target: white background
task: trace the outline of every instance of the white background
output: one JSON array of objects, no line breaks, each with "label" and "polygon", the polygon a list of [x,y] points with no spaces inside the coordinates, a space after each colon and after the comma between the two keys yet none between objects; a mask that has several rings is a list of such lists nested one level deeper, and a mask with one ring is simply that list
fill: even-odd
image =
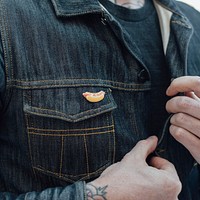
[{"label": "white background", "polygon": [[178,0],[180,1],[188,4],[192,6],[198,10],[200,11],[200,0]]}]

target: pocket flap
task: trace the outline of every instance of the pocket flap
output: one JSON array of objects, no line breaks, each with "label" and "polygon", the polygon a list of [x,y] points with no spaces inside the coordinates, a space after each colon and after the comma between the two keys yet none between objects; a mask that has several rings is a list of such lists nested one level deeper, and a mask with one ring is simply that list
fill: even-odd
[{"label": "pocket flap", "polygon": [[[53,118],[64,120],[70,122],[76,122],[90,118],[112,110],[116,108],[117,106],[112,96],[110,88],[96,87],[71,87],[67,88],[53,88],[41,89],[25,90],[24,108],[24,112],[35,115]],[[102,101],[92,103],[88,101],[84,98],[83,93],[88,92],[96,93],[100,91],[104,91],[106,93]]]}]

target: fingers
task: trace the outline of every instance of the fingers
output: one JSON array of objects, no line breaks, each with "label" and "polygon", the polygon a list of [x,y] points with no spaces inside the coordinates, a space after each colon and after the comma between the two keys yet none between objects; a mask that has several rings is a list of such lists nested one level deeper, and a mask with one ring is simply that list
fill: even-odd
[{"label": "fingers", "polygon": [[166,181],[167,179],[171,179],[171,181],[172,181],[170,185],[171,185],[175,184],[174,185],[173,187],[177,189],[175,190],[179,192],[177,193],[180,193],[182,186],[182,185],[179,178],[176,170],[173,164],[166,160],[162,158],[158,157],[152,157],[151,161],[150,162],[151,166],[158,169],[159,170],[166,175]]},{"label": "fingers", "polygon": [[160,157],[152,157],[151,162],[150,160],[150,165],[153,167],[158,168],[156,169],[167,171],[177,176],[177,173],[175,168],[173,164],[166,160]]},{"label": "fingers", "polygon": [[[176,114],[175,114],[171,117],[170,122],[173,126],[173,127],[177,127],[177,129],[175,130],[179,130],[178,128],[180,127],[186,131],[190,132],[191,133],[197,137],[200,138],[200,123],[199,119],[193,117],[184,113],[178,113]],[[173,128],[172,130],[174,130]],[[179,131],[175,131],[177,132]]]},{"label": "fingers", "polygon": [[200,119],[200,101],[198,101],[192,98],[185,96],[177,96],[169,100],[166,104],[166,110],[170,113],[179,113],[179,112],[188,114],[196,118]]},{"label": "fingers", "polygon": [[166,92],[167,95],[169,96],[173,96],[181,92],[194,92],[199,98],[200,96],[200,77],[198,76],[185,76],[181,77],[174,79],[168,88]]},{"label": "fingers", "polygon": [[199,164],[200,162],[200,153],[199,155],[200,149],[200,141],[199,137],[197,137],[192,133],[187,130],[182,128],[183,127],[174,126],[176,125],[171,125],[170,128],[170,132],[173,137],[184,146],[188,149],[191,154],[196,160]]},{"label": "fingers", "polygon": [[185,96],[176,96],[169,100],[166,104],[166,110],[171,113],[175,113],[171,118],[170,123],[171,121],[170,131],[171,135],[180,143],[187,148],[199,164],[200,162],[200,153],[199,155],[200,149],[200,108],[200,77],[196,76],[187,76],[181,77],[176,79],[171,83],[166,92],[167,96],[173,96],[180,92],[184,92]]},{"label": "fingers", "polygon": [[168,88],[166,92],[167,95],[170,96],[176,95],[176,94],[181,92],[185,94],[184,96],[177,96],[169,100],[166,105],[166,110],[171,113],[176,113],[180,112],[189,114],[190,115],[199,119],[200,119],[200,109],[200,77],[198,76],[185,76],[174,79]]},{"label": "fingers", "polygon": [[185,96],[187,96],[194,99],[194,100],[199,101],[200,101],[200,98],[197,96],[196,96],[194,92],[185,92]]},{"label": "fingers", "polygon": [[177,190],[179,194],[180,193],[182,186],[182,185],[179,178],[176,170],[173,164],[166,160],[162,158],[158,157],[152,157],[151,161],[150,162],[151,166],[158,169],[163,175],[163,172],[166,176],[166,181],[167,179],[171,179],[171,181],[172,181],[170,185],[173,185],[174,184],[173,188],[176,188],[176,192]]}]

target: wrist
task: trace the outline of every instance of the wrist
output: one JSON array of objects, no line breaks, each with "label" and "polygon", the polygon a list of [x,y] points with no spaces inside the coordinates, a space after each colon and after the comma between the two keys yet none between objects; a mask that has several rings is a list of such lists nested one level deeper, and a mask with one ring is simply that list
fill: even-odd
[{"label": "wrist", "polygon": [[104,184],[98,184],[94,181],[86,184],[86,189],[85,187],[86,191],[85,191],[86,193],[86,200],[109,200],[108,197],[108,185]]}]

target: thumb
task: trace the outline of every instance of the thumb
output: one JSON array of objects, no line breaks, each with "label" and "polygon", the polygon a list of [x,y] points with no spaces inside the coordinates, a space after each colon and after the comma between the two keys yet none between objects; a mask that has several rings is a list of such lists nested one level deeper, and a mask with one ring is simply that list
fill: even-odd
[{"label": "thumb", "polygon": [[152,136],[150,137],[145,140],[143,140],[139,141],[130,153],[131,154],[133,154],[139,157],[141,159],[145,161],[149,154],[150,154],[154,151],[157,145],[158,140],[156,136]]},{"label": "thumb", "polygon": [[[182,186],[182,185],[180,181],[179,177],[175,168],[174,165],[165,159],[158,157],[152,157],[151,161],[150,163],[152,167],[156,168],[161,171],[167,173],[169,177],[170,177],[179,182],[179,184],[177,186],[180,193]],[[175,199],[178,200],[178,199],[179,198]]]},{"label": "thumb", "polygon": [[150,165],[160,170],[168,171],[169,172],[175,174],[177,173],[175,168],[174,165],[167,160],[159,157],[152,157],[150,163]]}]

